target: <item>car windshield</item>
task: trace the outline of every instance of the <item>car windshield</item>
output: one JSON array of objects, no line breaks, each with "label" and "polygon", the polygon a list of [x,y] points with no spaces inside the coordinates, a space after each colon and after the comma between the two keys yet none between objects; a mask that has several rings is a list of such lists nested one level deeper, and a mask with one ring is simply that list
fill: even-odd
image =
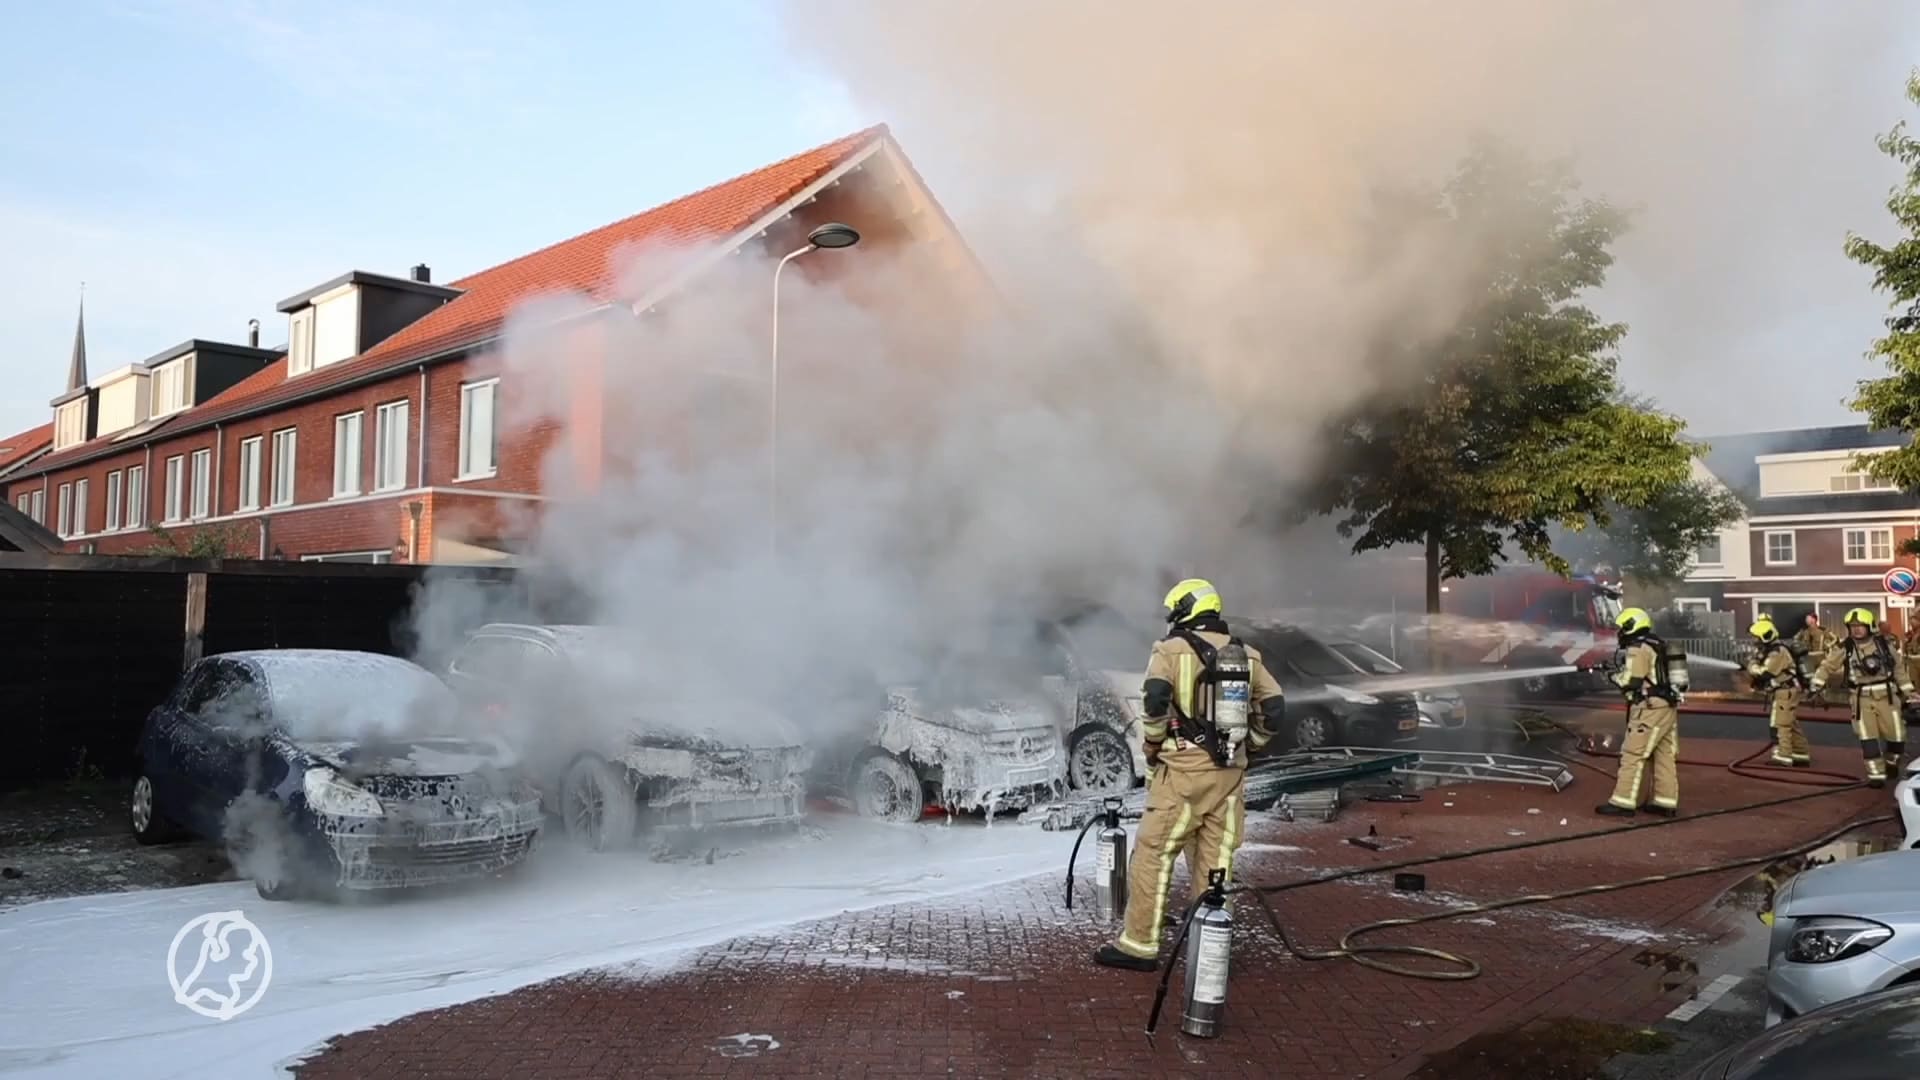
[{"label": "car windshield", "polygon": [[1367,646],[1357,642],[1333,642],[1331,648],[1358,667],[1369,674],[1385,676],[1405,673],[1404,669],[1392,660]]},{"label": "car windshield", "polygon": [[1364,670],[1320,642],[1304,637],[1295,637],[1284,642],[1285,647],[1283,653],[1289,663],[1302,673],[1317,678],[1340,678],[1353,676],[1357,670]]}]

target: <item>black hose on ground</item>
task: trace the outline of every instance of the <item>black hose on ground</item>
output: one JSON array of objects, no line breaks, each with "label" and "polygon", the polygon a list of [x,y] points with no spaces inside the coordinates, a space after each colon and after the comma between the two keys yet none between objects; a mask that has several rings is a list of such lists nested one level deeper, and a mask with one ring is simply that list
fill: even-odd
[{"label": "black hose on ground", "polygon": [[1065,902],[1067,910],[1072,911],[1077,856],[1085,836],[1094,826],[1104,819],[1100,816],[1093,816],[1080,830],[1072,849],[1067,870],[1065,889]]}]

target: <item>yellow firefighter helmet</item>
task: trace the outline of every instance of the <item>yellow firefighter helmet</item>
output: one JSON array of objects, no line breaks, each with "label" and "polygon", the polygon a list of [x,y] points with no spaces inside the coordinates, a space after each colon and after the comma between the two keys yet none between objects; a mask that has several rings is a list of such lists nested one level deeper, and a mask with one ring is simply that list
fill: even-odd
[{"label": "yellow firefighter helmet", "polygon": [[1179,625],[1203,614],[1211,613],[1218,614],[1222,612],[1222,602],[1218,592],[1211,583],[1203,579],[1191,578],[1179,582],[1167,593],[1163,603],[1166,610],[1166,619],[1170,624]]},{"label": "yellow firefighter helmet", "polygon": [[1770,616],[1763,615],[1750,625],[1750,634],[1763,643],[1770,643],[1778,639],[1778,631]]},{"label": "yellow firefighter helmet", "polygon": [[1623,609],[1616,619],[1615,624],[1622,636],[1632,636],[1652,632],[1652,621],[1646,610],[1636,607]]},{"label": "yellow firefighter helmet", "polygon": [[1844,623],[1848,625],[1856,624],[1865,626],[1870,632],[1877,629],[1878,616],[1872,609],[1859,607],[1849,610],[1844,617]]}]

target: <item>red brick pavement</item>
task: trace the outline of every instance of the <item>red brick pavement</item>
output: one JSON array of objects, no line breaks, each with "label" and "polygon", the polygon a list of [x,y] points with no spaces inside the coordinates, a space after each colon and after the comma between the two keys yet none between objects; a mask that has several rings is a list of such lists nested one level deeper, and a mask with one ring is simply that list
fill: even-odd
[{"label": "red brick pavement", "polygon": [[[1163,1076],[1409,1077],[1426,1057],[1483,1031],[1508,1030],[1536,1017],[1569,1016],[1624,1023],[1651,1023],[1691,993],[1693,980],[1653,960],[1699,953],[1729,928],[1708,905],[1745,870],[1382,933],[1366,941],[1419,943],[1474,957],[1484,974],[1467,982],[1418,981],[1371,970],[1345,960],[1307,963],[1286,956],[1251,904],[1240,904],[1228,1027],[1221,1039],[1195,1040],[1178,1034],[1178,977],[1154,1044],[1143,1035],[1155,977],[1094,968],[1086,957],[1106,936],[1087,910],[1065,911],[1059,877],[1011,882],[945,901],[872,910],[716,945],[664,974],[593,972],[338,1038],[330,1050],[296,1070],[303,1080],[337,1077],[884,1076],[1131,1077],[1146,1069]],[[1374,877],[1283,892],[1274,901],[1302,948],[1330,949],[1347,929],[1364,922],[1752,857],[1805,840],[1881,809],[1880,793],[1852,792],[1767,810],[1428,867],[1426,895],[1396,894]],[[1590,808],[1605,795],[1590,773],[1564,793],[1488,784],[1433,789],[1420,805],[1356,804],[1334,824],[1250,823],[1243,877],[1257,882],[1600,827]],[[1683,798],[1694,811],[1792,794],[1795,789],[1702,768],[1683,775]],[[1732,758],[1752,748],[1693,740],[1687,756]],[[1344,843],[1371,824],[1395,849],[1374,853]]]}]

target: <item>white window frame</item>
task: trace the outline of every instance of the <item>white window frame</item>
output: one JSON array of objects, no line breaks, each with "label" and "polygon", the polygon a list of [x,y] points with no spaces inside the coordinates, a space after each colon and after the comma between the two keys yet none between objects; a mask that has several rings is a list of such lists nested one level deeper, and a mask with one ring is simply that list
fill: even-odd
[{"label": "white window frame", "polygon": [[211,459],[212,453],[210,449],[194,450],[191,455],[191,491],[190,520],[203,520],[211,514],[211,490],[212,478]]},{"label": "white window frame", "polygon": [[1711,598],[1691,597],[1675,597],[1673,601],[1673,606],[1676,610],[1685,611],[1696,611],[1709,612],[1713,611]]},{"label": "white window frame", "polygon": [[185,455],[172,455],[165,460],[165,482],[162,524],[176,524],[184,519],[185,497]]},{"label": "white window frame", "polygon": [[1710,561],[1701,558],[1700,548],[1696,547],[1693,553],[1696,567],[1723,567],[1725,563],[1725,551],[1726,545],[1724,536],[1719,536],[1713,541],[1719,549],[1716,558]]},{"label": "white window frame", "polygon": [[106,476],[104,517],[103,532],[110,533],[118,531],[121,525],[123,485],[123,472],[119,470],[111,470]]},{"label": "white window frame", "polygon": [[[1765,566],[1794,566],[1797,561],[1797,533],[1793,530],[1768,530],[1763,533],[1763,560]],[[1784,560],[1775,560],[1773,550],[1773,541],[1779,537],[1785,537],[1787,541],[1788,555]]]},{"label": "white window frame", "polygon": [[189,356],[167,362],[151,369],[149,384],[152,405],[151,417],[156,418],[182,411],[190,406],[188,387],[189,366],[193,359]]},{"label": "white window frame", "polygon": [[126,512],[123,526],[129,530],[143,527],[145,523],[145,512],[147,508],[146,473],[146,465],[129,466],[126,490]]},{"label": "white window frame", "polygon": [[354,497],[362,494],[362,453],[364,442],[364,409],[346,413],[334,417],[334,462],[332,498]]},{"label": "white window frame", "polygon": [[55,449],[61,449],[86,442],[85,431],[88,402],[84,397],[74,401],[63,403],[56,410]]},{"label": "white window frame", "polygon": [[309,554],[300,556],[302,562],[346,562],[380,564],[390,564],[392,560],[392,550],[367,551],[337,552],[319,554]]},{"label": "white window frame", "polygon": [[19,495],[16,500],[16,509],[23,515],[31,517],[32,492],[26,492]]},{"label": "white window frame", "polygon": [[303,374],[313,369],[315,308],[310,305],[291,313],[289,334],[288,371],[289,376]]},{"label": "white window frame", "polygon": [[[1886,565],[1892,563],[1896,554],[1893,536],[1894,530],[1889,526],[1863,526],[1843,528],[1843,562],[1847,565]],[[1865,557],[1855,558],[1852,554],[1852,541],[1856,534],[1863,537],[1863,547],[1866,553]],[[1873,553],[1875,545],[1874,540],[1881,535],[1885,536],[1887,554],[1883,557],[1876,557]]]},{"label": "white window frame", "polygon": [[297,476],[297,428],[284,428],[271,432],[272,452],[270,488],[269,496],[271,507],[282,507],[294,505],[296,498]]},{"label": "white window frame", "polygon": [[[496,477],[498,470],[499,421],[498,377],[494,377],[461,384],[460,392],[460,425],[456,482]],[[473,404],[476,397],[483,389],[487,395],[489,428],[486,460],[483,467],[476,467],[474,457]]]},{"label": "white window frame", "polygon": [[32,510],[30,515],[37,524],[45,525],[45,490],[32,491]]},{"label": "white window frame", "polygon": [[409,399],[403,399],[376,406],[374,482],[373,491],[378,492],[400,490],[407,486],[406,472],[408,461],[408,431],[410,416]]},{"label": "white window frame", "polygon": [[242,511],[260,510],[261,486],[263,468],[264,436],[255,436],[250,438],[242,439],[239,445],[237,463],[237,510]]},{"label": "white window frame", "polygon": [[88,478],[79,478],[74,483],[74,508],[73,535],[80,536],[87,535],[87,518],[90,484]]},{"label": "white window frame", "polygon": [[57,491],[57,513],[55,535],[64,539],[72,534],[72,483],[68,482],[59,485]]}]

